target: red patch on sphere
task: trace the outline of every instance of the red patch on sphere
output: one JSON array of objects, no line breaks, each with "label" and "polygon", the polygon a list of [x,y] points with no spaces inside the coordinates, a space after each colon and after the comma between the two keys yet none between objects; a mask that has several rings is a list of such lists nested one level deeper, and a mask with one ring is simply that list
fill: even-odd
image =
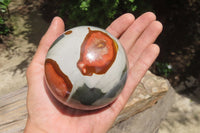
[{"label": "red patch on sphere", "polygon": [[86,36],[81,46],[80,57],[79,61],[78,61],[77,65],[79,69],[83,75],[91,76],[94,73],[98,74],[102,74],[106,73],[113,63],[116,57],[117,51],[118,48],[116,43],[110,36],[103,32],[99,31],[96,30],[92,31],[88,28],[89,29],[89,33]]},{"label": "red patch on sphere", "polygon": [[57,94],[59,96],[63,98],[67,98],[69,95],[73,86],[67,75],[64,74],[61,70],[56,62],[57,61],[55,61],[51,59],[46,59],[45,64],[45,72],[47,83],[48,81],[49,86],[53,92]]}]

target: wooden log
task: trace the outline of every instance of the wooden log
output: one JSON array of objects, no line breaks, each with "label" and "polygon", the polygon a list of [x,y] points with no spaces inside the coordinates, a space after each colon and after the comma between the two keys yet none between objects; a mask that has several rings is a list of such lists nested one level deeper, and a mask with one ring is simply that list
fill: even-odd
[{"label": "wooden log", "polygon": [[0,97],[0,132],[4,133],[23,132],[25,125],[27,117],[26,100],[27,91],[27,87],[24,87],[24,88],[17,90],[6,95],[2,97]]},{"label": "wooden log", "polygon": [[129,118],[130,117],[138,113],[143,111],[152,106],[161,98],[165,95],[170,87],[171,87],[168,81],[168,80],[165,79],[161,77],[155,75],[148,71],[145,75],[141,81],[138,85],[136,89],[129,99],[128,103],[126,104],[124,108],[119,115],[116,120],[114,124],[114,125]]},{"label": "wooden log", "polygon": [[[134,93],[133,93],[125,107],[117,118],[114,124],[113,123],[113,127],[117,126],[123,121],[140,112],[141,116],[142,115],[143,111],[150,107],[158,101],[161,97],[165,95],[168,90],[170,86],[168,81],[162,78],[156,76],[149,72],[148,71],[136,89]],[[27,87],[25,87],[10,93],[4,96],[0,97],[0,132],[4,133],[4,132],[8,133],[15,132],[23,132],[26,123],[27,117],[26,101],[27,91]],[[144,119],[142,120],[137,121],[141,123],[143,123],[141,121],[145,122],[146,120]]]},{"label": "wooden log", "polygon": [[159,99],[154,106],[134,115],[135,116],[130,117],[127,119],[123,121],[122,121],[111,128],[108,132],[109,133],[157,133],[159,129],[161,121],[164,120],[167,114],[171,108],[175,100],[175,90],[174,92],[173,88],[169,88],[169,90],[165,96],[162,97],[164,98]]}]

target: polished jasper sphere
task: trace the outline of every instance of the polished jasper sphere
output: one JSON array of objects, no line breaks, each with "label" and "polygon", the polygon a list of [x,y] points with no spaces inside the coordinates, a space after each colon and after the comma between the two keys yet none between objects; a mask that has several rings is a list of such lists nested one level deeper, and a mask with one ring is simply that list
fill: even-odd
[{"label": "polished jasper sphere", "polygon": [[102,29],[96,27],[88,26],[79,26],[71,29],[65,32],[59,37],[55,41],[50,48],[46,57],[45,66],[45,77],[47,85],[54,97],[64,104],[68,106],[76,109],[87,110],[91,110],[101,108],[113,102],[122,90],[125,84],[127,76],[128,65],[126,56],[125,52],[123,48],[120,44],[118,40],[106,31]]}]

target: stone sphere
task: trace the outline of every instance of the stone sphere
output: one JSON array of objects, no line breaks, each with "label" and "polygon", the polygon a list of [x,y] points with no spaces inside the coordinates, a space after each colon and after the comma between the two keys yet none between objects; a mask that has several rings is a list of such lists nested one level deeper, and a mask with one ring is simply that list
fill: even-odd
[{"label": "stone sphere", "polygon": [[91,110],[101,108],[113,102],[117,97],[120,93],[124,87],[127,77],[128,64],[126,55],[124,50],[122,46],[118,40],[105,30],[96,27],[88,26],[79,26],[71,29],[65,32],[60,36],[55,41],[52,45],[47,54],[45,62],[45,75],[46,83],[50,91],[57,100],[66,105],[72,108],[83,110]]}]

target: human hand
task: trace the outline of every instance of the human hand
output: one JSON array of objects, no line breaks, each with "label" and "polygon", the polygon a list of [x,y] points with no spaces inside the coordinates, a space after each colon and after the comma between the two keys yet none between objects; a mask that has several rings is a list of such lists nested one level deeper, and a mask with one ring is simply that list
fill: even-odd
[{"label": "human hand", "polygon": [[57,17],[54,18],[48,30],[41,40],[38,48],[33,59],[28,68],[27,73],[28,88],[27,101],[28,117],[25,132],[47,132],[58,133],[66,132],[75,133],[73,132],[82,133],[92,133],[90,132],[101,133],[106,132],[112,125],[118,115],[125,105],[134,90],[139,82],[158,55],[159,53],[159,48],[157,45],[153,44],[156,39],[162,30],[162,24],[156,20],[156,16],[152,13],[149,12],[142,15],[135,20],[134,16],[131,14],[125,14],[115,20],[106,30],[119,39],[119,40],[124,47],[128,58],[129,64],[129,72],[126,84],[120,95],[118,97],[112,104],[99,110],[87,111],[76,110],[63,105],[54,98],[49,91],[45,83],[44,78],[44,64],[46,55],[50,47],[53,42],[58,36],[64,32],[64,23],[61,18]]}]

